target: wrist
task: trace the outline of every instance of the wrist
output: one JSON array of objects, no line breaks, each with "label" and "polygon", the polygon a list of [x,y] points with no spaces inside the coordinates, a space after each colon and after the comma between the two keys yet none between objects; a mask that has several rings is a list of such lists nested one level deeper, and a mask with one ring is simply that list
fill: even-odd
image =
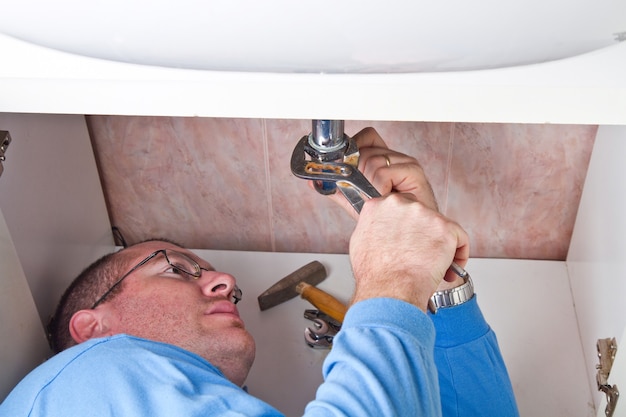
[{"label": "wrist", "polygon": [[384,282],[376,282],[376,285],[370,285],[370,281],[366,280],[360,281],[357,285],[350,304],[351,305],[364,300],[375,298],[391,298],[406,302],[415,306],[424,312],[428,311],[429,301],[433,290],[431,285],[430,290],[423,279],[420,285],[416,285],[417,280],[414,275],[410,275],[405,278],[401,278],[396,274],[390,274],[394,277]]},{"label": "wrist", "polygon": [[434,315],[438,309],[457,306],[465,303],[474,297],[474,288],[473,283],[469,274],[466,274],[464,278],[460,278],[462,281],[461,285],[456,285],[451,288],[440,289],[432,295],[428,303],[428,308]]}]

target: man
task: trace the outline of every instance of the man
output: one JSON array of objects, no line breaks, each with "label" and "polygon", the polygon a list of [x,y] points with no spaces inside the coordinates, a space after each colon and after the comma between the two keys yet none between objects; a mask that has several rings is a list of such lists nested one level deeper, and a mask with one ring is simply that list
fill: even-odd
[{"label": "man", "polygon": [[[350,258],[357,285],[345,321],[324,364],[324,381],[314,399],[307,407],[304,415],[383,416],[439,416],[444,405],[445,415],[517,415],[514,397],[495,339],[477,307],[475,297],[455,307],[443,308],[434,316],[426,314],[432,293],[467,284],[448,269],[453,261],[464,267],[469,256],[468,237],[459,225],[437,213],[433,192],[415,159],[389,150],[374,130],[368,128],[355,136],[362,152],[359,167],[384,196],[365,203],[350,241]],[[63,351],[29,374],[0,406],[1,416],[83,416],[87,415],[170,416],[244,415],[249,416],[280,416],[280,412],[241,389],[254,359],[255,345],[235,307],[240,295],[233,276],[214,270],[210,264],[171,242],[158,240],[141,243],[99,260],[79,276],[65,294],[55,316],[52,338],[54,347]],[[335,200],[352,212],[352,208],[336,195]],[[439,346],[435,347],[435,327]]]}]

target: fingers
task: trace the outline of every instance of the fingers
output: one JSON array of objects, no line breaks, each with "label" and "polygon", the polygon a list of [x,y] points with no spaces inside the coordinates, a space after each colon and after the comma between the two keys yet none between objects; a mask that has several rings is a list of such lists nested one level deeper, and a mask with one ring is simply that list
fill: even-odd
[{"label": "fingers", "polygon": [[[387,145],[375,129],[367,127],[352,137],[359,149],[359,164],[358,168],[376,189],[383,195],[393,192],[413,194],[417,199],[431,209],[438,211],[438,206],[431,186],[421,166],[415,158],[389,149]],[[330,196],[331,199],[342,207],[354,218],[358,218],[358,214],[339,192]]]},{"label": "fingers", "polygon": [[464,266],[469,256],[469,237],[459,225],[416,200],[415,194],[392,194],[366,202],[350,242],[350,255],[353,270],[357,283],[354,301],[375,297],[390,297],[405,300],[425,310],[429,299],[442,281],[453,261]]},{"label": "fingers", "polygon": [[393,192],[408,193],[415,195],[417,199],[432,209],[438,210],[438,206],[431,186],[427,179],[423,169],[416,159],[402,153],[390,150],[374,129],[368,127],[354,136],[360,151],[359,169],[378,191],[383,195]]},{"label": "fingers", "polygon": [[[469,242],[469,238],[466,232],[457,223],[452,222],[451,226],[455,233],[457,245],[453,260],[453,262],[462,268],[465,267],[469,259],[470,249]],[[444,282],[442,282],[438,288],[438,290],[450,288],[454,288],[464,282],[463,278],[458,275],[452,268],[449,268],[444,276]]]},{"label": "fingers", "polygon": [[374,128],[370,127],[366,127],[353,136],[353,138],[359,148],[375,147],[384,148],[388,148],[388,147],[382,138]]}]

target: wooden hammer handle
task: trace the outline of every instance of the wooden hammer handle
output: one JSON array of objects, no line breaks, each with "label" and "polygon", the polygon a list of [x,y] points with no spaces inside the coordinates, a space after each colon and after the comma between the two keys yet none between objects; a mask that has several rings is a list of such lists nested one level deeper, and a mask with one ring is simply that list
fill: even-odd
[{"label": "wooden hammer handle", "polygon": [[297,285],[296,290],[301,296],[304,299],[308,301],[312,304],[319,310],[341,323],[343,322],[347,309],[345,305],[331,295],[320,289],[307,283],[303,282]]}]

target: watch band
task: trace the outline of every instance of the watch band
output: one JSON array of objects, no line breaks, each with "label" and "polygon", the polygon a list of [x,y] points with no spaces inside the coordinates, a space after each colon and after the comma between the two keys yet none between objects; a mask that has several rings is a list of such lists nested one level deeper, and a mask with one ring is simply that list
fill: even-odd
[{"label": "watch band", "polygon": [[474,290],[473,283],[468,272],[467,274],[463,277],[465,282],[460,286],[453,288],[435,292],[429,301],[428,306],[429,309],[434,315],[439,308],[444,308],[456,306],[464,303],[470,300],[474,295]]}]

